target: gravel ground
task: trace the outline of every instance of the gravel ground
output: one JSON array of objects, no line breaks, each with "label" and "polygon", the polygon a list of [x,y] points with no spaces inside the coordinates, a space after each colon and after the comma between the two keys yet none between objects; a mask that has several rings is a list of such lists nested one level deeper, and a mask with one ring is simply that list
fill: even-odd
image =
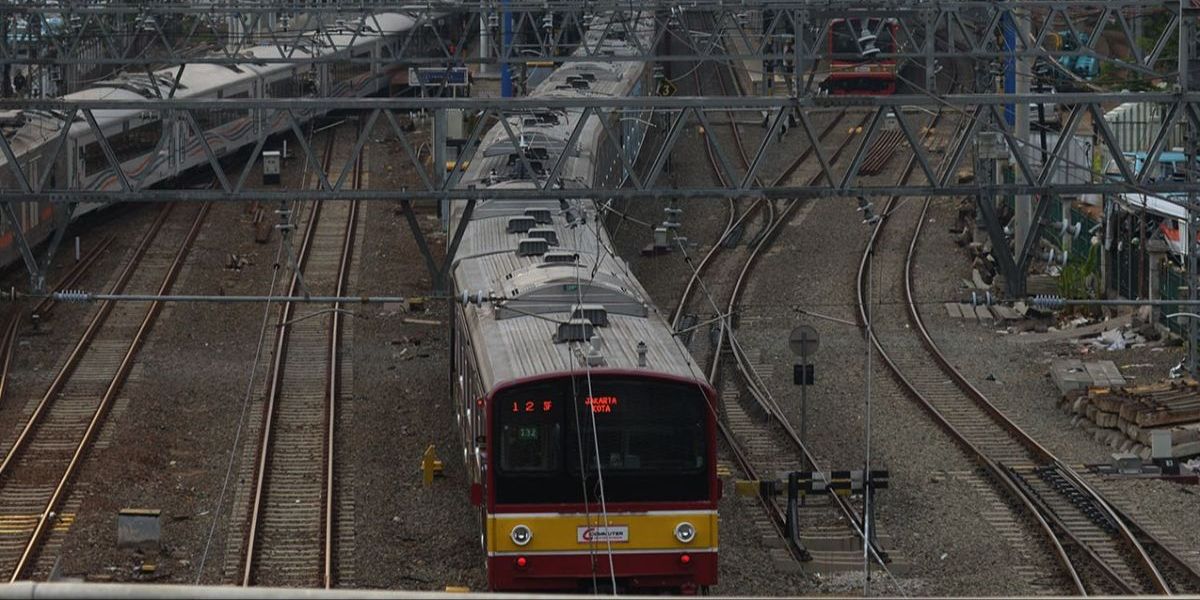
[{"label": "gravel ground", "polygon": [[[178,304],[165,309],[139,356],[139,363],[121,395],[129,403],[123,414],[113,413],[106,428],[113,439],[105,450],[93,453],[79,476],[75,494],[82,496],[81,511],[63,547],[61,574],[92,579],[135,580],[154,579],[172,582],[193,582],[197,577],[238,421],[255,348],[252,336],[229,335],[236,331],[258,332],[262,311],[246,305]],[[266,292],[261,282],[269,278],[273,258],[267,247],[254,244],[252,227],[243,206],[225,204],[214,206],[175,288],[180,293],[207,294],[256,294]],[[116,512],[125,507],[158,509],[162,511],[164,553],[160,558],[146,557],[158,566],[154,575],[142,576],[134,570],[144,559],[139,553],[116,549]],[[240,272],[224,268],[230,251],[252,260]],[[220,565],[221,537],[212,546],[207,565]]]},{"label": "gravel ground", "polygon": [[[810,447],[825,468],[853,468],[863,463],[866,346],[854,323],[856,316],[855,273],[869,231],[850,200],[818,201],[801,210],[758,266],[742,305],[739,341],[757,351],[756,363],[775,366],[766,370],[768,386],[796,426],[800,420],[799,399],[786,367],[794,359],[786,344],[786,332],[798,324],[809,324],[821,332],[821,347],[814,358],[818,381],[809,394],[808,426]],[[872,363],[872,465],[889,469],[893,485],[880,495],[878,518],[884,544],[897,560],[892,567],[906,593],[938,595],[991,594],[1029,594],[1037,591],[1022,575],[1012,557],[1027,548],[1013,548],[987,517],[1002,506],[974,472],[972,463],[889,378],[878,360]],[[860,574],[827,577],[814,591],[854,593],[862,588]],[[882,274],[883,289],[876,290],[876,298],[897,299],[890,274]],[[894,181],[904,160],[895,158],[880,180]],[[929,276],[935,279],[954,276],[935,267]],[[966,530],[984,535],[962,536]],[[903,249],[891,244],[890,253]],[[945,260],[947,252],[934,257]]]},{"label": "gravel ground", "polygon": [[[163,312],[103,434],[104,449],[89,454],[66,505],[80,507],[59,556],[44,557],[43,562],[57,562],[61,575],[96,580],[156,580],[184,583],[196,580],[232,451],[239,457],[255,437],[245,428],[235,443],[263,316],[263,305],[174,304]],[[343,414],[341,464],[353,507],[353,558],[345,558],[347,586],[440,589],[447,585],[484,586],[476,517],[468,502],[451,409],[445,402],[446,339],[437,325],[405,322],[408,317],[445,323],[445,304],[433,301],[425,314],[409,315],[400,306],[370,305],[349,321],[354,359],[353,398]],[[278,244],[255,245],[249,216],[242,205],[215,205],[175,288],[180,293],[266,294]],[[429,278],[397,205],[370,202],[363,212],[354,289],[368,294],[420,294],[430,289]],[[92,311],[89,305],[62,305],[39,334],[25,334],[15,359],[10,399],[38,398]],[[84,248],[110,232],[118,237],[79,287],[101,289],[153,216],[153,209],[119,209],[79,222]],[[162,509],[164,554],[150,557],[115,547],[117,511],[125,506]],[[221,581],[228,533],[241,534],[241,525],[229,523],[237,476],[230,483],[207,554],[202,581]],[[446,474],[430,491],[420,487],[417,471],[421,451],[432,442],[446,463]],[[380,185],[408,184],[390,159],[399,149],[381,145],[369,150],[375,155],[370,176]],[[14,437],[24,402],[11,400],[0,406],[0,425]],[[231,252],[249,261],[240,271],[225,268]],[[300,161],[286,161],[284,177],[299,177]],[[438,225],[426,209],[422,218],[428,233]],[[135,572],[144,561],[157,565],[152,575]],[[55,272],[66,270],[66,251],[56,261]],[[10,285],[23,285],[21,272],[9,274]],[[403,565],[380,570],[374,565]],[[256,377],[261,382],[263,357]]]},{"label": "gravel ground", "polygon": [[[1108,352],[1080,353],[1081,344],[1065,341],[1045,342],[1039,334],[1012,334],[1007,329],[969,323],[950,318],[940,305],[931,305],[924,316],[937,343],[956,366],[966,376],[1013,420],[1064,461],[1076,465],[1110,463],[1113,449],[1097,441],[1084,430],[1071,426],[1071,417],[1056,407],[1060,394],[1048,375],[1052,360],[1059,358],[1078,358],[1082,360],[1111,360],[1137,383],[1160,381],[1185,353],[1183,347],[1151,344],[1147,347]],[[1200,495],[1194,489],[1158,480],[1113,479],[1105,479],[1105,494],[1141,522],[1200,567],[1195,549],[1200,548],[1200,530],[1196,526],[1196,515],[1200,508]],[[921,247],[921,273],[940,271],[948,275],[944,278],[922,277],[917,290],[921,299],[962,298],[961,278],[970,278],[971,265],[965,255],[937,250],[953,247],[949,230],[955,219],[955,206],[939,203]],[[945,261],[931,264],[939,255]]]},{"label": "gravel ground", "polygon": [[[164,311],[103,434],[107,447],[89,455],[67,504],[80,507],[59,556],[42,557],[65,576],[101,580],[220,581],[227,535],[241,531],[228,522],[232,493],[217,505],[231,452],[240,457],[248,432],[235,444],[263,315],[260,305],[176,305]],[[434,590],[450,585],[485,587],[476,513],[467,501],[466,479],[447,395],[446,304],[432,300],[421,314],[407,313],[402,306],[376,305],[353,309],[353,395],[342,424],[343,454],[353,505],[353,554],[346,585]],[[826,468],[852,468],[862,461],[865,346],[857,327],[800,311],[854,321],[854,271],[868,232],[849,200],[816,201],[796,218],[762,260],[743,301],[738,337],[761,364],[776,365],[766,384],[798,425],[800,404],[789,375],[786,330],[809,323],[822,334],[816,386],[809,393],[808,443]],[[1016,595],[1036,592],[1012,563],[1013,547],[981,516],[993,503],[965,456],[873,362],[873,464],[890,469],[893,486],[880,496],[879,523],[899,584],[907,595]],[[1019,423],[1070,463],[1106,462],[1111,450],[1097,443],[1054,406],[1057,393],[1045,374],[1052,357],[1079,355],[1072,343],[1032,344],[1021,336],[951,319],[936,307],[925,314],[936,338],[958,367]],[[728,492],[721,503],[722,537],[721,583],[715,593],[778,595],[859,593],[860,576],[793,572],[789,565],[776,565],[752,524],[760,507]],[[217,205],[175,289],[184,293],[262,294],[271,279],[275,244],[255,245],[249,215],[239,205]],[[429,275],[395,204],[369,202],[363,213],[354,290],[368,294],[408,295],[430,290]],[[7,446],[19,427],[27,400],[40,396],[94,308],[87,305],[62,305],[40,333],[24,333],[14,363],[10,394],[0,406],[0,431]],[[1114,500],[1137,510],[1157,530],[1169,530],[1176,548],[1200,548],[1195,520],[1200,496],[1189,489],[1157,481],[1108,481]],[[948,230],[957,204],[936,202],[920,258],[918,295],[931,299],[958,298],[970,262],[953,248]],[[628,220],[613,238],[665,318],[692,271],[679,252],[648,258],[639,253],[652,240],[645,227]],[[84,248],[110,233],[118,237],[79,287],[99,290],[117,269],[156,209],[121,208],[79,222]],[[116,548],[116,511],[127,506],[162,509],[164,553],[156,558]],[[681,233],[696,243],[688,252],[697,261],[722,232],[728,213],[724,201],[687,203]],[[691,182],[712,178],[700,136],[686,136],[676,148],[670,178]],[[1101,355],[1120,364],[1151,364],[1126,371],[1150,379],[1178,360],[1179,349],[1135,350]],[[411,174],[394,166],[401,155],[395,146],[372,145],[371,186],[390,187],[411,183]],[[445,462],[445,476],[424,489],[417,471],[420,453],[431,443]],[[666,201],[621,206],[621,212],[646,223],[660,222]],[[429,207],[421,208],[421,222],[437,252],[443,242]],[[240,271],[225,268],[230,252],[249,260]],[[791,157],[780,152],[762,172],[769,173]],[[202,574],[198,569],[211,531],[215,531]],[[746,126],[749,148],[757,143],[758,127]],[[68,268],[69,251],[55,261],[56,273]],[[895,591],[885,576],[875,584],[877,592]],[[10,272],[6,284],[24,285],[24,274]],[[143,561],[157,565],[153,574],[138,574]],[[717,135],[730,136],[712,114]]]},{"label": "gravel ground", "polygon": [[[471,507],[453,407],[449,402],[447,323],[450,307],[443,301],[431,301],[423,314],[407,314],[402,306],[370,305],[361,311],[362,319],[354,319],[355,403],[353,449],[356,467],[356,585],[363,587],[439,590],[451,585],[485,589],[484,555],[479,546],[478,513]],[[358,287],[365,293],[407,296],[423,294],[432,288],[430,277],[399,207],[391,203],[369,203],[366,213]],[[371,162],[371,186],[392,188],[415,183],[415,174],[392,167],[402,154],[397,145],[374,152]],[[432,443],[445,465],[444,476],[427,489],[422,486],[418,469],[422,452]],[[418,215],[435,254],[440,253],[445,240],[432,207],[418,207]],[[404,323],[409,317],[439,324]]]},{"label": "gravel ground", "polygon": [[[732,480],[726,482],[727,494],[720,504],[721,538],[720,583],[711,590],[717,594],[751,594],[784,595],[796,594],[815,585],[814,580],[796,573],[792,564],[776,564],[768,553],[768,543],[760,538],[752,520],[763,512],[756,503],[732,496]],[[629,222],[616,226],[616,215],[610,215],[608,223],[616,251],[630,263],[631,272],[644,285],[663,319],[668,319],[693,271],[682,252],[677,249],[671,253],[655,256],[644,256],[641,250],[653,241],[647,227],[633,225]],[[696,264],[719,238],[726,225],[729,213],[728,203],[720,200],[703,200],[684,203],[679,234],[690,241],[686,256]],[[671,159],[672,169],[669,174],[673,181],[715,181],[701,136],[684,136],[676,145]],[[666,201],[629,203],[620,210],[625,214],[644,223],[657,223],[663,220],[663,208],[670,204]],[[707,115],[724,148],[734,148],[731,129],[727,124],[727,114]],[[747,148],[754,148],[761,138],[761,128],[745,115],[737,115]],[[794,154],[778,153],[763,168],[764,173],[778,172],[782,165],[794,158]],[[696,93],[695,78],[683,78],[680,93]],[[738,201],[739,212],[749,206],[749,201]],[[676,67],[683,73],[689,68]]]},{"label": "gravel ground", "polygon": [[[800,402],[786,366],[794,359],[787,345],[786,332],[800,324],[812,325],[821,334],[821,346],[814,358],[818,381],[808,394],[808,443],[823,468],[857,468],[864,458],[865,342],[855,326],[800,314],[796,308],[853,323],[855,316],[854,275],[868,232],[851,202],[834,200],[815,203],[805,219],[791,226],[794,234],[782,237],[759,265],[745,300],[738,337],[742,344],[759,350],[758,362],[776,366],[766,383],[797,427],[800,421]],[[958,532],[979,530],[979,514],[987,500],[950,473],[969,471],[973,466],[886,374],[881,362],[872,364],[872,465],[890,470],[892,484],[878,499],[879,530],[897,563],[893,568],[907,593],[941,595],[1029,593],[1005,561],[1011,550],[995,535],[963,536]],[[842,586],[831,584],[816,589],[849,594],[861,585],[857,578],[842,576]],[[829,252],[830,247],[842,249],[834,256]]]}]

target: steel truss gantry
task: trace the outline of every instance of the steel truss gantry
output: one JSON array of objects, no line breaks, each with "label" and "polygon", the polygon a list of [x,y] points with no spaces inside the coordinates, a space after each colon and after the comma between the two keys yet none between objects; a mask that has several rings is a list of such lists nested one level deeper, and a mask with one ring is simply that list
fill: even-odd
[{"label": "steel truss gantry", "polygon": [[[82,119],[97,134],[95,115],[100,111],[133,109],[194,125],[195,114],[219,106],[224,110],[247,110],[266,123],[283,114],[299,142],[299,158],[312,168],[321,184],[316,190],[291,189],[284,183],[278,190],[246,189],[246,177],[268,138],[260,136],[256,150],[240,161],[219,161],[208,147],[209,162],[220,185],[208,190],[154,188],[121,169],[103,136],[98,135],[109,167],[118,174],[119,189],[96,191],[49,187],[47,173],[35,180],[2,137],[0,150],[8,161],[0,189],[10,202],[127,202],[234,201],[326,198],[332,191],[341,199],[382,200],[553,199],[565,198],[638,199],[669,197],[685,199],[734,197],[813,198],[872,196],[962,196],[984,192],[1020,194],[1148,193],[1157,194],[1183,193],[1196,188],[1191,182],[1155,178],[1149,165],[1136,172],[1124,161],[1116,161],[1117,171],[1091,182],[1054,184],[1054,176],[1068,167],[1091,169],[1091,165],[1071,165],[1062,147],[1087,116],[1100,142],[1116,157],[1124,151],[1104,116],[1104,107],[1131,100],[1163,104],[1168,109],[1155,134],[1148,165],[1164,150],[1171,131],[1181,123],[1200,124],[1200,92],[1179,93],[955,94],[943,96],[839,97],[664,97],[514,98],[498,101],[493,98],[426,99],[412,98],[182,100],[0,100],[0,110],[19,107],[58,111],[72,120]],[[476,115],[475,125],[450,173],[459,174],[472,157],[486,125],[498,119],[551,110],[581,110],[606,122],[652,114],[663,142],[649,149],[653,157],[642,170],[625,161],[620,167],[631,185],[621,189],[583,188],[562,177],[558,164],[545,172],[534,190],[469,189],[458,186],[459,177],[439,177],[422,163],[398,119],[419,111],[433,112],[458,109]],[[410,165],[420,177],[420,185],[403,189],[354,190],[344,185],[349,166],[371,137],[369,128],[360,135],[348,161],[326,172],[302,134],[296,114],[319,109],[338,111],[339,117],[360,118],[369,125],[384,122],[402,149],[401,164]],[[670,185],[661,176],[669,158],[686,131],[694,131],[712,145],[728,177],[729,185]],[[1045,151],[1015,136],[1001,114],[1006,106],[1019,102],[1070,105],[1058,144]],[[903,133],[902,152],[913,152],[921,173],[902,185],[861,176],[858,170],[888,119]],[[841,166],[830,165],[811,122],[814,112],[847,109],[868,115],[868,125],[854,144],[853,159]],[[733,148],[722,142],[709,115],[729,111],[767,116],[768,133],[751,155],[749,170],[736,167]],[[823,182],[813,186],[789,181],[777,186],[764,185],[755,178],[768,156],[815,145]],[[1017,167],[1017,181],[982,185],[974,182],[972,162],[964,159],[985,132],[998,132]],[[949,150],[950,167],[937,176],[929,148],[919,141],[919,116],[943,109],[964,125]],[[518,130],[506,130],[502,135],[518,154],[522,143]],[[570,156],[580,136],[574,134],[561,156]],[[799,122],[784,135],[782,130],[789,115]],[[55,141],[60,154],[65,144],[65,131]]]},{"label": "steel truss gantry", "polygon": [[[389,65],[508,64],[608,60],[580,34],[597,13],[627,14],[632,9],[653,14],[658,35],[631,60],[687,63],[696,60],[761,60],[790,65],[798,76],[824,58],[857,58],[857,53],[834,53],[826,41],[832,19],[890,18],[899,23],[896,52],[880,52],[875,58],[929,61],[952,58],[991,61],[1025,57],[1089,56],[1116,69],[1159,78],[1159,66],[1174,59],[1165,51],[1177,37],[1178,3],[1167,0],[971,0],[944,2],[909,0],[745,0],[646,0],[632,5],[626,0],[365,0],[330,3],[323,0],[260,1],[256,0],[113,0],[101,3],[84,0],[30,0],[0,3],[0,19],[62,23],[57,28],[42,27],[30,42],[43,43],[55,51],[43,57],[21,55],[13,45],[0,38],[0,62],[57,65],[81,63],[124,66],[139,71],[151,65],[208,64],[244,64],[243,50],[254,46],[276,45],[281,56],[254,59],[257,64],[287,63],[382,62]],[[400,12],[415,18],[417,26],[401,34],[399,49],[379,56],[350,59],[332,56],[339,49],[333,35],[382,30],[376,15]],[[1003,36],[1012,13],[1027,13],[1036,25],[1028,37],[1005,49]],[[156,45],[132,55],[128,50],[128,36],[116,23],[132,21],[156,39]],[[714,31],[695,31],[681,25],[684,11],[712,14]],[[104,39],[102,56],[84,58],[71,55],[82,40]],[[411,41],[421,36],[434,36],[443,51],[432,55]],[[500,14],[510,15],[512,43],[503,44]],[[685,50],[664,56],[656,51],[667,38]],[[1062,49],[1060,33],[1086,41],[1073,49]],[[620,32],[624,22],[614,19],[605,29]],[[167,31],[163,24],[178,21],[184,25]],[[487,44],[487,52],[478,52],[480,38]],[[220,47],[205,55],[196,48]],[[315,55],[295,51],[301,44]],[[1155,21],[1148,29],[1141,21]]]},{"label": "steel truss gantry", "polygon": [[[344,185],[346,166],[325,172],[303,136],[297,134],[300,158],[318,173],[319,189],[248,190],[245,181],[268,138],[263,135],[245,159],[220,159],[204,144],[219,185],[209,190],[156,190],[120,169],[107,142],[103,153],[118,175],[119,189],[101,192],[48,186],[47,176],[34,177],[2,137],[0,147],[8,168],[0,167],[0,208],[11,219],[15,203],[46,202],[74,206],[81,202],[242,201],[317,198],[468,201],[492,198],[707,198],[730,197],[811,198],[920,195],[996,197],[999,193],[1037,196],[1032,230],[1043,224],[1057,195],[1091,193],[1195,193],[1200,182],[1155,179],[1149,166],[1138,172],[1117,160],[1118,172],[1063,186],[1052,182],[1069,163],[1064,141],[1086,121],[1113,157],[1124,152],[1104,117],[1105,108],[1121,102],[1158,102],[1166,107],[1150,148],[1150,166],[1180,125],[1200,127],[1200,96],[1176,67],[1191,61],[1192,43],[1178,43],[1191,18],[1188,3],[1142,0],[969,0],[941,3],[906,0],[691,0],[685,3],[645,0],[634,8],[654,14],[656,38],[637,54],[619,59],[665,62],[727,61],[739,66],[769,65],[800,83],[785,97],[679,97],[559,99],[499,98],[464,99],[334,98],[178,100],[168,84],[157,91],[160,97],[138,102],[0,99],[0,110],[52,109],[95,130],[98,111],[137,109],[186,126],[165,128],[159,147],[171,143],[170,134],[196,135],[196,115],[209,110],[247,110],[262,124],[284,114],[294,134],[300,131],[297,113],[334,110],[370,123],[386,123],[421,183],[406,189],[349,190]],[[359,1],[355,2],[215,0],[210,2],[33,0],[0,3],[0,22],[58,19],[60,29],[41,28],[39,41],[56,50],[41,56],[22,51],[0,35],[0,65],[70,65],[84,60],[71,53],[84,40],[102,38],[105,54],[87,61],[140,71],[200,64],[245,64],[245,48],[274,44],[280,57],[254,58],[255,63],[326,64],[351,60],[335,56],[337,33],[360,33],[378,25],[373,16],[386,12],[406,12],[418,23],[392,53],[352,60],[398,66],[507,65],[616,60],[589,47],[580,33],[597,13],[622,14],[631,9],[628,0]],[[621,189],[584,189],[560,176],[560,164],[546,171],[534,191],[465,189],[458,182],[487,123],[513,115],[549,109],[578,109],[606,120],[652,115],[657,134],[642,168],[622,164],[628,185]],[[819,97],[813,84],[831,59],[860,57],[856,54],[833,53],[827,41],[832,18],[861,19],[896,19],[896,51],[876,53],[875,60],[894,59],[924,68],[922,80],[906,82],[915,93],[883,98]],[[1153,92],[1111,93],[1075,80],[1081,92],[1050,94],[992,94],[1006,60],[1040,60],[1054,69],[1065,56],[1087,56]],[[454,108],[478,117],[455,168],[445,177],[424,167],[397,119],[417,110],[440,115]],[[662,176],[679,141],[692,129],[709,140],[730,185],[675,186]],[[813,113],[848,106],[869,116],[850,161],[831,167],[814,136]],[[892,120],[903,135],[902,150],[913,152],[920,170],[902,186],[864,177],[858,172],[879,133]],[[744,170],[714,132],[715,115],[727,109],[765,116],[769,131]],[[1025,140],[1003,116],[1008,107],[1026,103],[1067,106],[1059,143],[1044,149]],[[814,144],[822,178],[815,187],[792,182],[765,188],[755,178],[768,156]],[[931,150],[919,143],[921,114],[941,109],[953,111],[964,125],[947,150],[951,167],[936,172]],[[1007,184],[974,175],[973,147],[985,132],[995,134],[1010,154],[1016,180]],[[981,213],[1004,269],[1021,282],[1037,235],[1025,235],[1023,247],[1011,249],[993,210]],[[952,61],[963,61],[987,75],[982,86],[942,97],[936,93],[935,74]],[[134,55],[114,24],[132,19],[159,43]],[[711,13],[716,29],[700,32],[684,27],[681,10]],[[1027,35],[1004,42],[1018,16],[1032,23]],[[512,44],[504,45],[497,34],[504,12],[511,16]],[[418,51],[417,36],[433,37],[441,52]],[[1085,42],[1067,51],[1055,42],[1066,35]],[[605,28],[619,32],[624,20],[609,19]],[[31,272],[36,265],[29,248],[22,247]],[[364,132],[352,153],[358,155],[369,137]],[[184,23],[166,35],[164,22]],[[64,150],[62,137],[55,142],[55,157]],[[798,125],[781,136],[792,116]],[[516,153],[521,142],[508,136]]]}]

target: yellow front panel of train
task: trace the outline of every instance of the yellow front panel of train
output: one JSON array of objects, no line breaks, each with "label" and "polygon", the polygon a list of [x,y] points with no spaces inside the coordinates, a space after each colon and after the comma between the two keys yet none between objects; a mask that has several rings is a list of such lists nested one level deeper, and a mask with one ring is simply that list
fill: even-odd
[{"label": "yellow front panel of train", "polygon": [[[585,551],[597,544],[607,547],[610,542],[615,551],[679,550],[716,548],[718,540],[718,519],[715,511],[680,512],[608,513],[607,527],[601,514],[592,514],[590,521],[585,514],[494,514],[488,516],[488,555],[517,553],[524,554]],[[513,530],[519,526],[528,528],[529,540],[521,546],[514,541]],[[691,525],[691,540],[683,543],[677,536],[677,530],[683,522]]]}]

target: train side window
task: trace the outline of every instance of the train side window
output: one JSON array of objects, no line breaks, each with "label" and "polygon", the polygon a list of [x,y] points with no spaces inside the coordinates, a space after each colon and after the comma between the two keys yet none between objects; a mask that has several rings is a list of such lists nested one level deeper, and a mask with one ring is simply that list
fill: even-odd
[{"label": "train side window", "polygon": [[84,171],[85,175],[92,175],[109,168],[110,166],[99,143],[94,141],[82,147],[81,153],[84,163]]},{"label": "train side window", "polygon": [[[248,117],[249,113],[245,110],[215,109],[216,110],[196,111],[192,112],[201,130],[206,131],[228,124],[238,119]],[[249,91],[244,91],[239,93],[224,96],[224,99],[245,99],[249,97]]]},{"label": "train side window", "polygon": [[[371,62],[365,62],[365,59],[370,58],[370,51],[352,55],[351,60],[334,63],[332,70],[332,79],[336,82],[341,82],[349,80],[363,74],[369,73],[371,69]],[[364,62],[354,62],[362,59]]]},{"label": "train side window", "polygon": [[162,135],[163,129],[161,120],[156,120],[137,126],[118,134],[109,137],[109,142],[119,163],[123,163],[153,151]]},{"label": "train side window", "polygon": [[294,69],[290,76],[281,79],[267,84],[267,95],[272,98],[290,98],[300,96],[300,81]]}]

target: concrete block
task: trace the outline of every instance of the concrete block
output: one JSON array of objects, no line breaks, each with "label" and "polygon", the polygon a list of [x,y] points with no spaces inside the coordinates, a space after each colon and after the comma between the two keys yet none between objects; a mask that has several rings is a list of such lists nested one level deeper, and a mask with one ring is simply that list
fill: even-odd
[{"label": "concrete block", "polygon": [[1172,449],[1172,437],[1171,430],[1159,429],[1151,432],[1150,438],[1151,440],[1151,445],[1152,458],[1170,458]]},{"label": "concrete block", "polygon": [[117,547],[121,549],[136,549],[144,551],[156,551],[160,548],[161,540],[161,510],[155,509],[124,508],[119,511],[118,518]]}]

